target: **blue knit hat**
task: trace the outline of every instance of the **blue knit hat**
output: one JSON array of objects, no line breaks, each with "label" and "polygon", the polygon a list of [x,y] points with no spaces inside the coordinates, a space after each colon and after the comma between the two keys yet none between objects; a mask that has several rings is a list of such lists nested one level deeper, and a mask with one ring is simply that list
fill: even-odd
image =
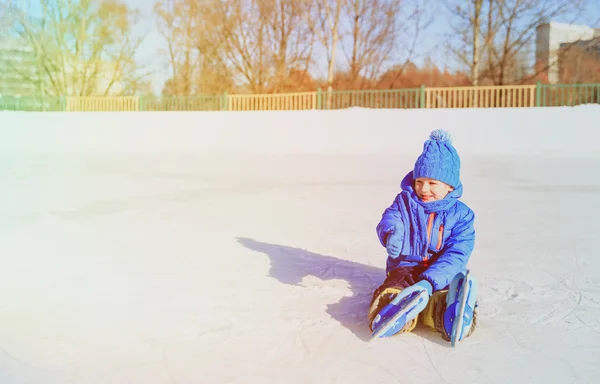
[{"label": "blue knit hat", "polygon": [[429,140],[425,141],[423,151],[416,161],[413,172],[413,178],[416,179],[421,177],[435,179],[443,182],[455,188],[460,185],[460,159],[456,150],[452,145],[450,135],[444,130],[439,129],[431,132]]}]

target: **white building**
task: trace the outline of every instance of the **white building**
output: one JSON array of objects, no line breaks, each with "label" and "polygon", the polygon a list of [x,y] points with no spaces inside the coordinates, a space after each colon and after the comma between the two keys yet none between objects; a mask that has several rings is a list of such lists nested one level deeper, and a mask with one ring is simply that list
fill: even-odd
[{"label": "white building", "polygon": [[559,52],[561,45],[581,41],[588,41],[596,38],[600,38],[600,29],[596,29],[586,26],[550,22],[539,26],[536,32],[536,62],[547,68],[548,79],[551,84],[556,84],[559,80]]},{"label": "white building", "polygon": [[[65,63],[63,68],[53,74],[53,79],[59,82],[58,89],[62,89],[62,94],[54,95],[54,90],[50,85],[50,76],[42,70],[42,63],[38,60],[30,46],[15,39],[0,39],[0,96],[22,97],[27,96],[41,96],[46,93],[56,96],[68,96],[80,94],[83,87],[92,96],[103,96],[110,85],[110,89],[106,96],[115,96],[123,93],[122,71],[119,71],[116,63],[99,61],[91,64],[86,62],[74,63]],[[96,75],[89,75],[94,71]]]},{"label": "white building", "polygon": [[27,45],[21,44],[16,40],[4,38],[0,41],[0,96],[33,96],[40,93],[40,84],[38,63],[33,52]]}]

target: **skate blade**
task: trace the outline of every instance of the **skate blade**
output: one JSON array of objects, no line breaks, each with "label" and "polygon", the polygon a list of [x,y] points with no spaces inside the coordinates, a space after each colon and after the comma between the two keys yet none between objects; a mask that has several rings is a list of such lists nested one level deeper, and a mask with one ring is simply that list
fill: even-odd
[{"label": "skate blade", "polygon": [[[427,291],[423,291],[417,292],[414,297],[405,302],[399,310],[392,316],[385,320],[375,328],[369,340],[370,341],[375,339],[380,338],[388,331],[394,327],[398,321],[403,317],[405,318],[403,326],[407,322],[407,318],[409,314],[422,304],[424,301],[428,300],[428,295]],[[411,320],[415,317],[413,317],[409,320]]]},{"label": "skate blade", "polygon": [[462,332],[463,320],[464,316],[464,312],[471,288],[470,273],[468,269],[462,281],[460,291],[460,304],[458,313],[453,322],[452,330],[451,335],[451,347],[455,347],[456,343],[461,340],[459,340],[459,332]]}]

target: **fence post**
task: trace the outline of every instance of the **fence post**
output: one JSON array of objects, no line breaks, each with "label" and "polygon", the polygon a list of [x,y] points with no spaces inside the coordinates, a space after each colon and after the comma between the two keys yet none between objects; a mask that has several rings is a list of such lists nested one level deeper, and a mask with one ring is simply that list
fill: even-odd
[{"label": "fence post", "polygon": [[320,87],[317,90],[317,102],[316,109],[320,110],[321,108],[322,110],[322,91]]},{"label": "fence post", "polygon": [[426,106],[426,96],[425,85],[421,85],[420,90],[420,108],[425,108]]},{"label": "fence post", "polygon": [[146,96],[140,95],[137,96],[138,111],[142,112],[146,110],[146,104],[145,106]]},{"label": "fence post", "polygon": [[540,107],[541,105],[541,95],[542,85],[541,81],[538,80],[536,84],[536,107]]},{"label": "fence post", "polygon": [[227,111],[228,109],[228,93],[229,92],[225,91],[223,97],[222,107],[222,111]]}]

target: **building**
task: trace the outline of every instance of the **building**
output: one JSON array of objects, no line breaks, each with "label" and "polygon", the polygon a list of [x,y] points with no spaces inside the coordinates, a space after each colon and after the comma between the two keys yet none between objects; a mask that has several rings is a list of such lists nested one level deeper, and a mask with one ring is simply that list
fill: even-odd
[{"label": "building", "polygon": [[38,65],[34,52],[25,44],[20,44],[17,40],[9,39],[2,39],[0,42],[0,96],[32,96],[40,94],[40,85]]},{"label": "building", "polygon": [[[65,45],[58,45],[50,35],[45,34],[40,19],[29,18],[35,27],[37,44],[45,47],[45,52],[40,52],[37,57],[31,42],[21,38],[16,32],[8,28],[0,40],[0,97],[53,96],[75,96],[83,94],[87,96],[113,96],[121,94],[124,89],[122,63],[94,59],[94,62],[74,60],[70,54],[61,54],[61,50],[70,49]],[[11,7],[0,3],[0,22],[6,26],[11,26]],[[91,40],[84,44],[95,44]]]},{"label": "building", "polygon": [[[18,97],[51,95],[52,96],[73,96],[83,93],[90,96],[104,96],[110,84],[110,89],[106,96],[115,96],[121,94],[124,87],[119,67],[116,63],[102,61],[93,63],[81,62],[74,64],[65,64],[59,72],[55,72],[50,76],[43,69],[44,64],[37,59],[29,44],[19,44],[18,40],[10,39],[0,40],[0,97]],[[57,87],[51,87],[51,77],[58,82]],[[96,75],[81,75],[95,71]]]},{"label": "building", "polygon": [[560,61],[561,53],[569,44],[579,42],[577,43],[587,44],[592,41],[600,38],[600,29],[596,29],[586,26],[551,22],[538,26],[536,33],[536,64],[547,73],[549,83],[554,84],[560,82]]},{"label": "building", "polygon": [[565,43],[561,44],[559,52],[559,82],[564,83],[596,83],[600,82],[600,36],[590,40],[582,40],[571,43]]}]

